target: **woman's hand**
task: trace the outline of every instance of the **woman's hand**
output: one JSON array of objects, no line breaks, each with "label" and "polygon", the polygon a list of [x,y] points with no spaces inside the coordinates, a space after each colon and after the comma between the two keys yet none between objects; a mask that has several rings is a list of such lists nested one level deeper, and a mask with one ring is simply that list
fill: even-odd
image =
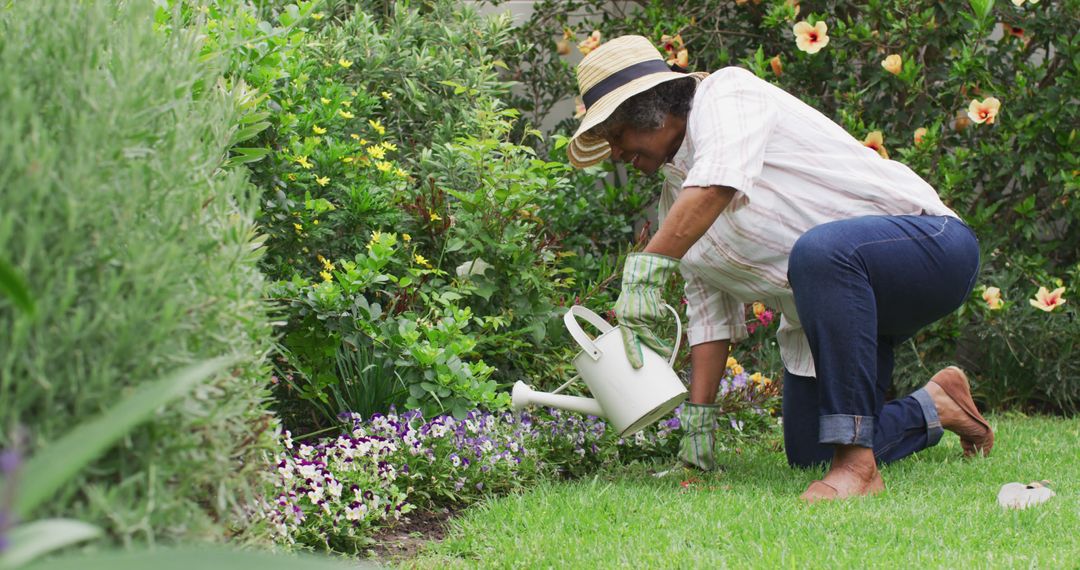
[{"label": "woman's hand", "polygon": [[643,367],[642,343],[666,359],[671,355],[673,348],[670,343],[661,340],[654,330],[666,313],[663,307],[662,288],[678,268],[679,260],[665,256],[646,253],[632,253],[627,256],[624,266],[621,293],[615,305],[615,309],[627,356],[634,369]]}]

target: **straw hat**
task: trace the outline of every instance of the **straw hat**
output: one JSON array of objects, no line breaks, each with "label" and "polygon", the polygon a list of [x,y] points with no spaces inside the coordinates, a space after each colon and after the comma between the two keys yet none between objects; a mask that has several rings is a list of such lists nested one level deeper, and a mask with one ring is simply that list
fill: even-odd
[{"label": "straw hat", "polygon": [[603,138],[586,134],[591,129],[606,120],[626,99],[650,89],[661,83],[690,76],[700,80],[708,73],[694,73],[688,74],[671,71],[657,48],[644,36],[628,35],[619,37],[601,45],[586,56],[577,67],[578,84],[586,109],[582,122],[568,145],[568,154],[571,164],[579,168],[590,166],[604,160],[610,153],[609,145]]}]

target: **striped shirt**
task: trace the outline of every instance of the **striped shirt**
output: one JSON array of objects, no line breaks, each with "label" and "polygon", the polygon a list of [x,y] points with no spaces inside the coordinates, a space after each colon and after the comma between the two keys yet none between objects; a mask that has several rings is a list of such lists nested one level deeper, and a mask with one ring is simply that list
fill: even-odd
[{"label": "striped shirt", "polygon": [[807,230],[823,223],[865,215],[956,215],[940,199],[934,189],[904,164],[882,158],[828,118],[790,94],[743,69],[730,66],[710,75],[697,86],[683,143],[671,163],[664,166],[665,182],[659,205],[661,223],[682,187],[723,185],[738,191],[711,228],[688,250],[679,267],[684,279],[689,319],[688,338],[691,345],[720,340],[738,341],[747,337],[744,304],[759,300],[782,313],[777,338],[785,367],[795,375],[814,376],[814,364],[807,339],[801,327],[787,275],[788,258],[795,241]]}]

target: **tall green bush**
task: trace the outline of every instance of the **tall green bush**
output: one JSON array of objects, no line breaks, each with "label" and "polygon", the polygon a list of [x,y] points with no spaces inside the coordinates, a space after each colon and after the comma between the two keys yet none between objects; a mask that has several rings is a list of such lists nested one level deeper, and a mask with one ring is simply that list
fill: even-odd
[{"label": "tall green bush", "polygon": [[254,221],[258,195],[241,170],[222,168],[247,106],[254,104],[243,87],[222,81],[220,58],[200,56],[203,30],[178,26],[166,34],[171,12],[155,14],[152,2],[62,1],[5,3],[0,9],[0,152],[0,252],[29,284],[37,309],[34,315],[18,312],[0,298],[0,444],[8,444],[10,426],[22,423],[32,436],[30,452],[58,438],[77,422],[104,411],[143,381],[190,363],[226,354],[240,362],[129,436],[64,490],[47,510],[98,524],[124,543],[186,537],[218,539],[246,525],[242,511],[259,478],[261,448],[268,440],[276,422],[267,411],[270,326],[261,298],[263,280],[257,268],[260,252]]},{"label": "tall green bush", "polygon": [[540,159],[524,141],[537,133],[518,127],[518,113],[504,104],[510,85],[498,77],[503,64],[493,51],[509,41],[510,21],[505,17],[486,18],[449,0],[408,5],[326,2],[304,22],[307,38],[272,80],[243,75],[266,95],[268,129],[258,138],[263,157],[250,163],[254,181],[268,190],[260,218],[269,238],[264,268],[275,281],[269,296],[283,308],[286,323],[280,345],[281,408],[296,428],[332,425],[340,412],[375,413],[395,404],[422,409],[430,416],[448,411],[461,415],[478,405],[493,409],[506,407],[509,397],[497,388],[540,374],[562,377],[550,367],[558,348],[557,308],[574,286],[559,241],[546,216],[553,198],[569,194],[565,165]]}]

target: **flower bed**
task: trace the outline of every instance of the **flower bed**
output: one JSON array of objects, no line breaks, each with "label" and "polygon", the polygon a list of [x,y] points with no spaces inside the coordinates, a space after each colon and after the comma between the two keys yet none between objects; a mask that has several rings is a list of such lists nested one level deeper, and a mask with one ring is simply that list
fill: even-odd
[{"label": "flower bed", "polygon": [[[517,413],[474,410],[459,419],[447,414],[427,419],[417,410],[376,414],[366,419],[354,414],[342,414],[349,431],[320,441],[294,442],[287,431],[282,435],[282,449],[275,459],[275,489],[272,498],[264,503],[264,514],[283,543],[353,553],[368,545],[373,528],[393,524],[415,508],[468,504],[487,496],[506,494],[526,489],[545,478],[579,477],[605,466],[634,461],[673,461],[678,446],[680,422],[677,414],[627,438],[618,438],[601,418],[548,409]],[[775,384],[757,374],[749,374],[731,358],[723,381],[719,399],[727,421],[722,422],[721,445],[769,431],[778,392]]]}]

